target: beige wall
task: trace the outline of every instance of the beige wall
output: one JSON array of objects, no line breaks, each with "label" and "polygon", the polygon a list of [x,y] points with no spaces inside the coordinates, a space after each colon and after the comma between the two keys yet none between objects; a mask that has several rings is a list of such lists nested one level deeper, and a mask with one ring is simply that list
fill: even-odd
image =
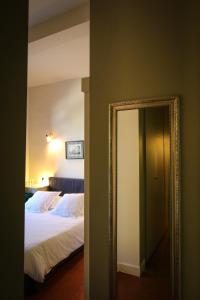
[{"label": "beige wall", "polygon": [[150,97],[170,95],[181,95],[181,140],[182,162],[182,265],[183,280],[182,287],[184,300],[199,299],[200,294],[199,275],[200,258],[199,217],[200,205],[199,196],[200,144],[200,140],[197,136],[200,128],[199,75],[199,55],[200,51],[199,44],[199,29],[200,25],[199,4],[193,0],[184,2],[176,0],[163,1],[157,0],[150,1],[110,0],[91,0],[91,61],[90,74],[91,78],[90,93],[90,209],[90,217],[90,300],[108,300],[110,291],[109,262],[109,214],[110,210],[109,203],[109,181],[108,177],[109,163],[108,157],[109,145],[109,103],[127,99],[137,99],[141,97]]},{"label": "beige wall", "polygon": [[128,110],[124,111],[119,111],[117,119],[118,128],[117,137],[117,253],[118,257],[117,258],[118,270],[122,272],[138,276],[140,275],[140,233],[139,206],[139,115],[138,110]]},{"label": "beige wall", "polygon": [[[78,178],[84,178],[84,160],[65,160],[65,141],[76,140],[84,140],[84,95],[81,90],[81,80],[77,79],[78,80],[70,80],[28,89],[28,122],[27,131],[28,129],[27,158],[27,170],[29,170],[29,179],[32,179],[35,183],[41,181],[42,176],[54,176]],[[51,143],[47,143],[45,135],[50,132],[54,132],[55,139]],[[55,142],[56,144],[54,149]]]},{"label": "beige wall", "polygon": [[139,112],[139,182],[140,186],[139,190],[140,198],[140,247],[140,264],[142,267],[141,273],[144,270],[146,261],[145,257],[146,253],[146,218],[143,217],[146,216],[146,155],[145,134],[145,109],[140,109]]},{"label": "beige wall", "polygon": [[84,93],[84,103],[85,129],[85,149],[84,170],[84,196],[85,194],[84,201],[84,242],[85,240],[84,247],[84,299],[88,299],[89,298],[89,294],[90,288],[89,289],[90,281],[89,283],[90,273],[90,268],[89,259],[90,255],[89,248],[90,243],[89,228],[90,203],[89,196],[89,192],[90,190],[88,177],[89,179],[90,161],[90,155],[89,151],[90,147],[90,137],[89,133],[90,125],[90,119],[89,117],[90,113],[89,106],[90,108],[89,86],[90,85],[89,78],[83,78],[82,81],[82,90]]}]

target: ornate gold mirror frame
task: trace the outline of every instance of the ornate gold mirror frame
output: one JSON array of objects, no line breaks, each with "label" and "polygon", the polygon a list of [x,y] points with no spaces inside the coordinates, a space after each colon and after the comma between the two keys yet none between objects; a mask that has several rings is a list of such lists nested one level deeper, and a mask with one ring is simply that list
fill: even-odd
[{"label": "ornate gold mirror frame", "polygon": [[109,184],[110,218],[110,285],[110,300],[118,299],[116,294],[117,290],[117,240],[117,112],[123,110],[128,110],[152,107],[168,106],[170,113],[170,137],[171,143],[170,148],[171,152],[170,167],[170,213],[171,217],[170,226],[171,244],[170,248],[171,254],[171,283],[172,299],[177,300],[181,300],[181,204],[180,181],[180,133],[179,122],[180,118],[179,103],[179,97],[175,96],[170,97],[147,99],[140,99],[114,103],[109,105],[109,140]]}]

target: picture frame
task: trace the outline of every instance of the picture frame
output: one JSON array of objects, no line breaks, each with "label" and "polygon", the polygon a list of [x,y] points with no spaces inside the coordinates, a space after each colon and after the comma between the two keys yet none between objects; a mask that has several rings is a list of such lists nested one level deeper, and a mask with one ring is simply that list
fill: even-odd
[{"label": "picture frame", "polygon": [[84,141],[82,140],[78,140],[80,141],[66,141],[65,144],[66,159],[83,159],[84,157]]}]

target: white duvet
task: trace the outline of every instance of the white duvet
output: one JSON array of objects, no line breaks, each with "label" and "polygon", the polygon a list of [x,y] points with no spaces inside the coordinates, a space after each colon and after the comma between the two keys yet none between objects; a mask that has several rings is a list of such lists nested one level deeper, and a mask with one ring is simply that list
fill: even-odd
[{"label": "white duvet", "polygon": [[49,212],[45,213],[31,213],[25,210],[25,243],[24,266],[24,272],[38,282],[43,282],[46,274],[58,263],[69,256],[72,252],[84,244],[84,217],[71,218],[67,218],[54,215]]}]

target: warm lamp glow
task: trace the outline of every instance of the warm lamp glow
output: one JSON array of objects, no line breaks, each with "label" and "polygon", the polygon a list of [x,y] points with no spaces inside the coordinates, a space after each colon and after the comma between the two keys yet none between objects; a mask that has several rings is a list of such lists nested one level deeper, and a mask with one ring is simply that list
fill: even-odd
[{"label": "warm lamp glow", "polygon": [[45,174],[46,175],[42,175],[40,182],[40,186],[48,186],[49,184],[49,176]]},{"label": "warm lamp glow", "polygon": [[60,148],[61,150],[62,144],[61,140],[57,138],[57,139],[50,140],[52,141],[50,143],[49,141],[48,148],[49,153],[53,153],[51,154],[59,152]]},{"label": "warm lamp glow", "polygon": [[53,133],[49,133],[47,134],[46,135],[46,139],[48,143],[52,141],[53,139]]},{"label": "warm lamp glow", "polygon": [[40,173],[38,173],[37,179],[37,183],[38,187],[48,186],[49,184],[49,177],[55,176],[54,175],[54,173],[50,171],[44,171]]}]

